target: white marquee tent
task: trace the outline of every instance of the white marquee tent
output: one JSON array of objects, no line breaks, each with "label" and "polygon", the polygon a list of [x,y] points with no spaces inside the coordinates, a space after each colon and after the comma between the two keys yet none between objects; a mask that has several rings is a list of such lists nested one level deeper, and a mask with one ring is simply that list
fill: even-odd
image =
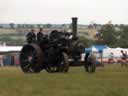
[{"label": "white marquee tent", "polygon": [[22,46],[0,46],[0,53],[1,53],[4,52],[2,53],[7,52],[20,52],[22,48]]},{"label": "white marquee tent", "polygon": [[119,48],[108,48],[103,50],[103,58],[108,58],[111,52],[112,54],[113,52],[114,57],[118,58],[121,57],[122,53],[121,55],[121,50],[125,51],[123,52],[128,52],[128,48],[121,48],[117,47]]}]

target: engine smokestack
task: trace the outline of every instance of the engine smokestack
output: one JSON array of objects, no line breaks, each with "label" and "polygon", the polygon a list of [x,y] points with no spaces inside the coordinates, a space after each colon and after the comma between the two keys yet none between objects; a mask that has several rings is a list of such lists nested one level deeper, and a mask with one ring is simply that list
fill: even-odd
[{"label": "engine smokestack", "polygon": [[72,20],[72,27],[73,39],[76,39],[77,37],[77,17],[73,17]]}]

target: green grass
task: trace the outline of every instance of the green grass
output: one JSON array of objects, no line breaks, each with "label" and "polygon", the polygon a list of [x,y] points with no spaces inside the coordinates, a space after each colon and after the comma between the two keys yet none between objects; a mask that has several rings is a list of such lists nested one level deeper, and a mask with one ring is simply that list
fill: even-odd
[{"label": "green grass", "polygon": [[90,74],[85,72],[83,67],[71,67],[69,73],[58,73],[52,74],[45,72],[47,71],[42,71],[41,73],[37,74],[25,74],[21,71],[19,67],[6,67],[0,68],[0,96],[46,96],[128,96],[128,67],[123,67],[122,69],[121,65],[108,65],[108,66],[97,68],[96,73]]}]

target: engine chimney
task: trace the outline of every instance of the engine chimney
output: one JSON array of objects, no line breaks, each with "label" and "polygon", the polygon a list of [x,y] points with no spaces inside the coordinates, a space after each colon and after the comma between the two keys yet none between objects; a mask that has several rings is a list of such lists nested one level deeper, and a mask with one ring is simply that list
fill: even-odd
[{"label": "engine chimney", "polygon": [[72,20],[72,27],[73,39],[77,39],[77,17],[73,17]]}]

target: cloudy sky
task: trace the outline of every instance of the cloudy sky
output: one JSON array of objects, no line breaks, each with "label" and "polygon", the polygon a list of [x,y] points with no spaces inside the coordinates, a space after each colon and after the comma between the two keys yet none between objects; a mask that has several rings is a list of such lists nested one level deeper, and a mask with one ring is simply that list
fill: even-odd
[{"label": "cloudy sky", "polygon": [[11,22],[18,23],[58,23],[56,24],[63,23],[70,23],[71,21],[71,17],[78,17],[79,19],[79,21],[78,22],[82,24],[88,24],[91,22],[101,23],[102,24],[108,22],[110,19],[115,25],[115,23],[122,24],[120,23],[127,24],[128,24],[128,1],[126,0],[0,0],[0,23],[7,23]]}]

